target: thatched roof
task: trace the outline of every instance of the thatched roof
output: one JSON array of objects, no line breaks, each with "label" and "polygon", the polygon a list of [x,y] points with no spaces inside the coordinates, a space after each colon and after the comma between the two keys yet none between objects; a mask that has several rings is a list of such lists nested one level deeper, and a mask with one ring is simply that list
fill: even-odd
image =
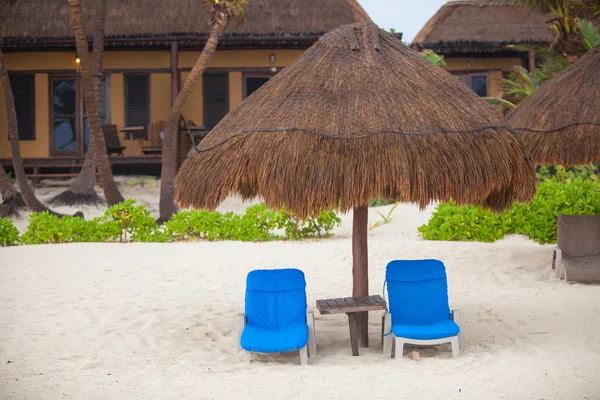
[{"label": "thatched roof", "polygon": [[579,165],[600,161],[600,46],[582,57],[565,71],[548,82],[521,103],[508,117],[509,121],[517,131],[533,159],[538,164]]},{"label": "thatched roof", "polygon": [[[338,26],[349,23],[371,21],[356,0],[328,0],[325,7],[322,0],[252,0],[247,7],[247,17],[243,25],[229,24],[220,45],[230,42],[241,43],[254,39],[253,43],[260,39],[277,43],[312,38],[308,46],[315,42],[320,35]],[[151,45],[159,43],[157,39],[181,37],[183,44],[195,45],[202,38],[206,38],[210,32],[209,20],[209,8],[197,0],[108,0],[106,27],[107,45]],[[54,46],[72,44],[72,28],[70,22],[67,0],[0,0],[0,32],[4,39],[3,47],[13,47],[44,44]],[[93,0],[88,0],[83,4],[89,21],[93,11]],[[154,38],[155,42],[135,40]]]},{"label": "thatched roof", "polygon": [[413,43],[421,48],[428,48],[440,53],[455,52],[493,52],[510,50],[506,45],[547,45],[552,41],[551,33],[547,24],[548,16],[504,1],[481,1],[451,1],[442,6],[438,12],[432,17],[416,36]]},{"label": "thatched roof", "polygon": [[325,35],[311,48],[228,114],[202,142],[200,152],[192,150],[183,164],[176,179],[176,200],[180,206],[214,209],[230,194],[239,193],[245,198],[261,196],[270,207],[285,206],[301,217],[322,209],[348,210],[354,206],[362,206],[375,197],[399,199],[425,206],[431,201],[453,199],[460,203],[476,203],[500,210],[516,200],[528,201],[535,192],[535,177],[533,165],[516,137],[497,113],[465,85],[402,44],[395,36],[370,24],[355,24],[341,27]]}]

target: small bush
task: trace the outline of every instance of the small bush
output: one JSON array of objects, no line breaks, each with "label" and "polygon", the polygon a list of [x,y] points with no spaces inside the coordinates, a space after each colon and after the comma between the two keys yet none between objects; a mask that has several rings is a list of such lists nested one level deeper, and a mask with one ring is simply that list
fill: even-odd
[{"label": "small bush", "polygon": [[110,232],[118,235],[120,242],[129,239],[134,242],[142,242],[165,241],[166,237],[156,233],[158,229],[157,223],[151,215],[150,211],[143,205],[137,205],[135,200],[130,199],[109,208],[100,222],[105,225]]},{"label": "small bush", "polygon": [[40,244],[63,243],[90,242],[101,242],[114,240],[118,237],[117,233],[108,226],[102,223],[99,218],[91,220],[85,220],[81,218],[70,216],[59,218],[46,212],[30,214],[28,226],[26,232],[21,236],[21,244]]},{"label": "small bush", "polygon": [[493,242],[504,237],[505,229],[501,216],[474,206],[462,206],[458,207],[452,202],[445,204],[439,204],[428,223],[418,228],[419,232],[424,239],[429,240],[470,241]]},{"label": "small bush", "polygon": [[368,204],[368,207],[376,207],[383,206],[396,203],[397,202],[396,200],[380,198],[377,198],[370,200]]},{"label": "small bush", "polygon": [[600,214],[600,184],[596,175],[591,169],[586,167],[568,171],[558,167],[551,173],[546,170],[541,171],[544,176],[538,186],[534,199],[528,204],[517,204],[502,214],[497,214],[474,207],[457,207],[452,203],[439,205],[427,225],[419,227],[420,235],[427,240],[474,240],[488,242],[503,238],[505,234],[515,233],[524,235],[541,244],[556,242],[556,235],[558,215],[589,215]]},{"label": "small bush", "polygon": [[18,244],[19,240],[19,232],[17,228],[13,224],[12,220],[8,218],[0,218],[0,246],[10,246]]}]

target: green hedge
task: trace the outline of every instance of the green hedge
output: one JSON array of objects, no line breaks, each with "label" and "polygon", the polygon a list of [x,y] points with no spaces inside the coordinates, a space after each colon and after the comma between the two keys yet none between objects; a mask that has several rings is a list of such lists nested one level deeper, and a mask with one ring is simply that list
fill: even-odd
[{"label": "green hedge", "polygon": [[418,228],[422,237],[427,240],[475,241],[490,242],[503,238],[505,234],[522,234],[539,243],[556,243],[557,218],[559,214],[572,215],[589,215],[600,214],[600,183],[593,167],[582,167],[577,169],[567,170],[560,168],[543,168],[539,171],[540,181],[534,199],[528,204],[515,204],[512,208],[501,214],[496,214],[478,207],[468,206],[457,207],[454,203],[440,204],[427,224]]},{"label": "green hedge", "polygon": [[263,204],[248,207],[244,215],[196,210],[178,212],[162,226],[158,226],[146,207],[138,204],[133,200],[128,200],[108,209],[102,217],[89,220],[68,216],[61,218],[45,213],[31,213],[27,229],[21,237],[9,218],[0,219],[0,245],[65,243],[86,242],[166,242],[203,239],[210,240],[233,240],[254,242],[273,240],[296,240],[327,237],[331,235],[333,228],[341,224],[341,219],[333,212],[325,212],[305,220],[299,219],[284,209],[276,211],[270,210]]}]

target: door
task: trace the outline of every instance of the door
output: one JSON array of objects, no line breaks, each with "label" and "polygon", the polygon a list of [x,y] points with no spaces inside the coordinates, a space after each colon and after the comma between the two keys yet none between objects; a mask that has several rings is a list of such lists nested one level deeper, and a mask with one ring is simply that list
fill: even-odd
[{"label": "door", "polygon": [[[90,134],[83,98],[81,79],[77,76],[59,76],[50,78],[51,92],[51,156],[83,156],[89,148]],[[102,82],[101,99],[101,120],[103,124],[108,122],[107,81],[105,77]]]}]

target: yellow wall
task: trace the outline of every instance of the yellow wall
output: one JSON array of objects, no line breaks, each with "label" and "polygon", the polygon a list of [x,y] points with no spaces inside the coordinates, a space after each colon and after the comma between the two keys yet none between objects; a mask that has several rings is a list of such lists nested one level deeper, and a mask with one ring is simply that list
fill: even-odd
[{"label": "yellow wall", "polygon": [[[124,127],[124,73],[142,69],[164,69],[150,74],[150,116],[151,122],[166,120],[171,107],[171,74],[166,71],[170,68],[170,51],[105,51],[103,66],[105,70],[117,70],[110,74],[110,122],[119,126]],[[49,118],[49,74],[53,71],[75,75],[77,70],[76,53],[72,52],[13,52],[4,54],[8,71],[41,71],[35,76],[36,90],[36,141],[21,141],[21,151],[24,158],[50,157],[49,144],[50,133]],[[229,94],[230,110],[235,107],[242,101],[243,87],[241,68],[269,68],[275,66],[282,69],[304,52],[300,50],[224,50],[216,52],[208,68],[222,68],[233,69],[229,74]],[[185,117],[199,125],[203,123],[203,103],[202,80],[189,97],[184,110]],[[10,158],[5,105],[0,98],[0,158]],[[200,51],[180,51],[179,69],[190,69],[200,54]],[[121,136],[121,141],[126,148],[124,155],[141,155],[141,142],[125,140]],[[182,136],[180,146],[180,154],[185,154],[190,147],[189,138]],[[181,72],[181,85],[188,76],[189,72]],[[275,63],[271,64],[270,54],[275,54]]]},{"label": "yellow wall", "polygon": [[450,71],[473,72],[489,72],[489,83],[490,87],[489,92],[489,96],[494,97],[500,97],[502,94],[502,70],[507,70],[516,65],[521,65],[522,61],[521,58],[515,57],[494,57],[453,58],[447,57],[445,58],[446,66],[446,70]]}]

